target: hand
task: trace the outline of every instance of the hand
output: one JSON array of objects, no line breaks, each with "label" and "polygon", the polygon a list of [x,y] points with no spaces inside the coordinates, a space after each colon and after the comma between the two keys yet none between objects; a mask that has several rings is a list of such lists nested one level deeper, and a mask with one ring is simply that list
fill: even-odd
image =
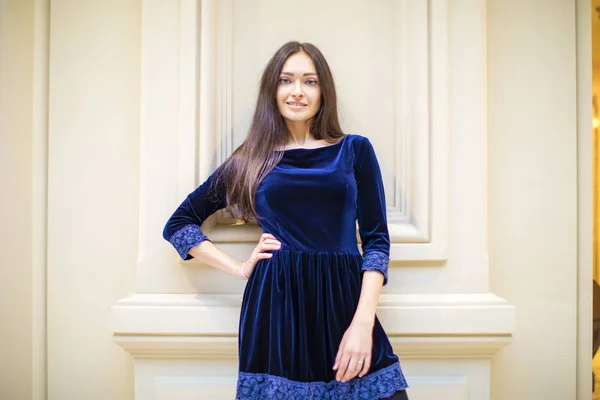
[{"label": "hand", "polygon": [[342,339],[335,361],[333,369],[337,371],[335,379],[341,382],[345,382],[357,376],[362,377],[367,374],[370,368],[371,361],[372,341],[372,334],[373,324],[361,324],[353,322],[346,331]]},{"label": "hand", "polygon": [[261,235],[260,241],[253,251],[250,257],[246,262],[243,273],[250,277],[258,261],[262,259],[269,259],[274,255],[271,253],[266,253],[266,251],[271,250],[278,250],[281,248],[281,244],[273,235],[266,233]]}]

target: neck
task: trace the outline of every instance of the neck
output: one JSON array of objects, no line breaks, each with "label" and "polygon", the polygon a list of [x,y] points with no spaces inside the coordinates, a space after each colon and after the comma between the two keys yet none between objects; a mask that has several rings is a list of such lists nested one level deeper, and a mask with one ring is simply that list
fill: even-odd
[{"label": "neck", "polygon": [[291,137],[292,141],[301,146],[304,146],[312,137],[309,130],[309,122],[303,121],[286,121],[287,129]]}]

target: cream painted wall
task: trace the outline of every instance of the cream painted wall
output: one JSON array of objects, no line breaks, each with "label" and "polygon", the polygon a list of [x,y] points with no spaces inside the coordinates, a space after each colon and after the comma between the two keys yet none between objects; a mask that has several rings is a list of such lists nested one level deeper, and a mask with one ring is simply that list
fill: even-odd
[{"label": "cream painted wall", "polygon": [[137,252],[140,88],[140,63],[141,5],[139,0],[82,1],[78,0],[53,0],[51,5],[50,38],[48,245],[48,400],[129,400],[133,398],[133,370],[131,357],[112,341],[109,310],[116,301],[134,291]]},{"label": "cream painted wall", "polygon": [[0,399],[29,400],[33,393],[33,298],[32,288],[33,252],[32,188],[33,126],[32,118],[33,102],[33,50],[34,14],[33,1],[0,1],[0,185],[2,192],[0,199],[0,361]]},{"label": "cream painted wall", "polygon": [[496,400],[574,400],[576,391],[577,264],[577,146],[575,1],[571,0],[554,0],[542,2],[525,2],[518,0],[489,0],[488,20],[489,84],[489,245],[492,291],[516,306],[517,326],[513,342],[498,353],[492,366],[492,398]]},{"label": "cream painted wall", "polygon": [[[133,398],[132,359],[110,338],[109,307],[134,290],[138,226],[140,0],[83,1],[53,0],[51,12],[48,225],[48,399],[125,400]],[[576,204],[575,14],[574,1],[556,0],[536,4],[514,0],[489,0],[488,25],[489,77],[489,243],[491,290],[517,307],[517,330],[513,342],[496,357],[493,367],[492,397],[497,400],[572,399],[575,392],[576,282]],[[29,399],[32,390],[34,323],[33,301],[34,241],[35,224],[31,212],[35,190],[32,184],[35,142],[32,131],[32,59],[33,1],[0,0],[0,97],[0,181],[4,196],[0,196],[0,317],[0,398]],[[8,3],[17,14],[6,14]]]}]

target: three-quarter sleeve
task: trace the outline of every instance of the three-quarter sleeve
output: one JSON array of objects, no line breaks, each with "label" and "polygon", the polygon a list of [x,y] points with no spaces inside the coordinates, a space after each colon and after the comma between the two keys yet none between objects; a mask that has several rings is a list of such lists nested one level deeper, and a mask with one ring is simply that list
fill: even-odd
[{"label": "three-quarter sleeve", "polygon": [[171,216],[164,227],[163,234],[164,239],[170,242],[178,252],[182,259],[187,260],[194,258],[187,252],[192,248],[196,246],[205,240],[210,240],[201,230],[202,223],[209,217],[218,210],[226,207],[226,200],[225,191],[222,184],[222,180],[218,180],[220,184],[216,184],[217,177],[221,170],[218,169],[210,175],[205,182],[188,195]]},{"label": "three-quarter sleeve", "polygon": [[355,163],[354,167],[357,185],[357,215],[359,227],[359,233],[362,245],[363,255],[363,261],[362,270],[376,270],[384,275],[384,286],[388,280],[388,269],[390,249],[390,242],[387,222],[386,205],[383,181],[379,164],[372,143],[365,137],[361,137],[355,148]]}]

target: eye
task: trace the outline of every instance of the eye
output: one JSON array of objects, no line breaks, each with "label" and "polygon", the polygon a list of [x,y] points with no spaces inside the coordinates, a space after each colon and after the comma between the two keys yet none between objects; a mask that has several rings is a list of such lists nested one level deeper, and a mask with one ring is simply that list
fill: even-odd
[{"label": "eye", "polygon": [[313,79],[309,79],[311,80],[307,80],[306,83],[307,84],[311,86],[316,86],[318,83],[319,82]]},{"label": "eye", "polygon": [[291,81],[287,78],[283,77],[279,79],[279,83],[282,84],[289,84]]}]

